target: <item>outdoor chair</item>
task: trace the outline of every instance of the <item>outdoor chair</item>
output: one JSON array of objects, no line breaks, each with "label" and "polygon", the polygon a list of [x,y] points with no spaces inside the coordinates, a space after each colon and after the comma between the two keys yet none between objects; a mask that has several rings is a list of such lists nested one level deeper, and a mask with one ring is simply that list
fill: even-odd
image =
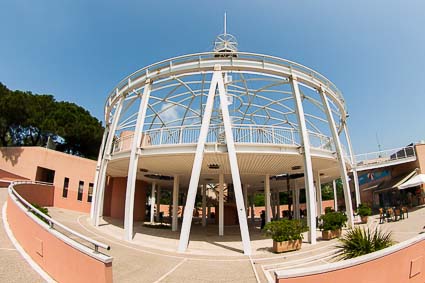
[{"label": "outdoor chair", "polygon": [[379,208],[379,223],[381,224],[385,222],[385,215],[384,210],[383,208]]},{"label": "outdoor chair", "polygon": [[402,217],[404,220],[404,214],[406,214],[407,219],[408,217],[408,208],[406,207],[402,207],[401,209],[402,213]]},{"label": "outdoor chair", "polygon": [[394,211],[394,220],[397,221],[401,219],[401,210],[398,208],[397,207]]},{"label": "outdoor chair", "polygon": [[392,218],[394,214],[394,212],[392,208],[388,208],[386,212],[386,218],[388,223],[390,220],[392,220]]}]

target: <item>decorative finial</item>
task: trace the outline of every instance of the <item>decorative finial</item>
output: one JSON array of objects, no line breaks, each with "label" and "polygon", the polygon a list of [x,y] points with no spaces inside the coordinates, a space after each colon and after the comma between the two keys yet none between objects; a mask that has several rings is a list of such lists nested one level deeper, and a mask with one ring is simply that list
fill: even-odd
[{"label": "decorative finial", "polygon": [[[214,44],[214,52],[227,53],[233,52],[237,52],[238,51],[237,46],[238,44],[235,37],[232,35],[227,33],[227,15],[228,14],[224,13],[224,33],[217,36],[215,41]],[[228,55],[222,54],[219,56],[230,56]],[[234,56],[236,55],[231,55]]]},{"label": "decorative finial", "polygon": [[226,11],[224,14],[224,35],[228,34],[227,33],[227,23],[226,19],[227,21]]}]

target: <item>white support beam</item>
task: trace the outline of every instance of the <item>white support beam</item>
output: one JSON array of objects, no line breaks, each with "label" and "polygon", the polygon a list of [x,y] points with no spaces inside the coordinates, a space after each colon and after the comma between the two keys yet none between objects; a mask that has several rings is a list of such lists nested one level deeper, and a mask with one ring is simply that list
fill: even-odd
[{"label": "white support beam", "polygon": [[173,185],[173,195],[172,218],[172,231],[177,231],[178,229],[178,220],[179,196],[179,176],[177,175],[174,176]]},{"label": "white support beam", "polygon": [[154,223],[154,219],[155,209],[156,198],[155,194],[156,194],[155,188],[156,184],[154,183],[152,183],[151,191],[150,212],[150,222],[153,223]]},{"label": "white support beam", "polygon": [[219,188],[218,186],[219,192],[219,232],[219,236],[223,236],[224,234],[224,176],[223,174],[219,174]]},{"label": "white support beam", "polygon": [[160,218],[161,208],[160,210],[161,202],[161,189],[160,185],[156,185],[157,194],[156,201],[156,221],[159,222],[160,222]]},{"label": "white support beam", "polygon": [[98,196],[98,188],[100,172],[102,163],[104,156],[105,143],[107,139],[109,130],[109,126],[106,126],[103,134],[101,146],[99,151],[94,180],[93,193],[93,197],[90,210],[90,218],[93,225],[94,223],[94,217],[96,204],[99,200],[97,194]]},{"label": "white support beam", "polygon": [[265,209],[265,222],[267,223],[271,221],[271,214],[270,216],[271,210],[271,202],[270,183],[270,177],[267,173],[265,176],[264,183]]},{"label": "white support beam", "polygon": [[247,209],[249,209],[248,196],[248,186],[246,183],[243,187],[244,194],[242,195],[244,195],[244,199],[245,209],[246,217],[248,217],[249,210]]},{"label": "white support beam", "polygon": [[[220,99],[220,105],[221,107],[225,132],[228,155],[232,177],[234,192],[236,203],[243,247],[245,255],[252,255],[251,247],[250,238],[245,210],[245,207],[243,198],[241,181],[235,146],[234,141],[230,116],[228,106],[228,100],[226,92],[222,75],[220,75],[220,79],[217,81]],[[226,76],[226,73],[223,74]]]},{"label": "white support beam", "polygon": [[320,174],[318,170],[315,175],[316,175],[315,182],[316,180],[316,189],[317,207],[317,214],[319,218],[322,213],[323,213],[322,200],[321,183]]},{"label": "white support beam", "polygon": [[115,132],[119,121],[124,100],[121,98],[117,105],[114,115],[112,119],[107,138],[104,151],[99,173],[98,182],[95,188],[96,193],[94,203],[94,213],[92,221],[95,226],[99,225],[100,218],[103,213],[103,207],[104,193],[106,185],[106,181],[107,177],[106,175],[107,167],[110,157],[110,153],[111,153],[115,135]]},{"label": "white support beam", "polygon": [[[294,188],[295,192],[295,197],[294,214],[297,216],[294,218],[299,219],[301,218],[300,211],[300,188],[298,188],[295,186]],[[296,183],[294,184],[296,185]]]},{"label": "white support beam", "polygon": [[202,226],[205,227],[206,225],[206,184],[204,184],[201,186],[202,200]]},{"label": "white support beam", "polygon": [[250,205],[251,209],[250,216],[251,214],[251,221],[253,225],[255,222],[255,206],[254,202],[255,196],[255,192],[252,192],[251,195],[251,207]]},{"label": "white support beam", "polygon": [[336,182],[334,179],[332,182],[333,187],[334,201],[334,210],[337,211],[338,211],[337,195],[337,191]]},{"label": "white support beam", "polygon": [[356,203],[356,207],[357,207],[361,204],[361,200],[359,182],[357,170],[357,166],[354,153],[352,148],[351,139],[349,135],[348,130],[347,122],[345,120],[344,129],[344,130],[348,147],[352,169],[353,175],[353,180],[355,191]]},{"label": "white support beam", "polygon": [[134,199],[139,157],[138,151],[141,144],[143,128],[150,95],[151,89],[151,81],[147,80],[144,88],[138,112],[136,125],[132,143],[129,161],[129,165],[127,181],[126,194],[125,206],[124,225],[124,236],[125,240],[132,240],[133,236],[133,223],[134,203]]},{"label": "white support beam", "polygon": [[304,161],[304,174],[306,194],[307,218],[307,224],[309,227],[308,237],[308,241],[312,244],[316,244],[316,222],[315,199],[315,194],[313,180],[313,171],[312,166],[310,146],[309,139],[302,102],[302,100],[296,76],[291,76],[290,81],[294,98],[296,111],[299,127],[301,146],[301,151]]},{"label": "white support beam", "polygon": [[276,194],[275,198],[276,202],[276,217],[278,221],[280,218],[280,200],[279,189],[276,189],[275,195]]},{"label": "white support beam", "polygon": [[336,151],[340,172],[342,182],[343,186],[344,196],[345,200],[346,212],[348,219],[347,225],[349,228],[354,226],[353,213],[351,197],[350,189],[348,179],[345,161],[343,155],[343,153],[339,137],[334,118],[331,111],[326,95],[322,87],[319,91],[327,118],[330,129],[332,133],[333,138],[335,145]]},{"label": "white support beam", "polygon": [[188,196],[183,217],[183,220],[178,250],[180,252],[184,252],[187,248],[191,226],[196,195],[198,185],[201,171],[204,154],[204,150],[209,127],[214,104],[214,99],[217,87],[217,81],[222,78],[222,74],[219,68],[215,68],[211,81],[207,101],[203,115],[202,123],[199,136],[194,159],[188,191]]}]

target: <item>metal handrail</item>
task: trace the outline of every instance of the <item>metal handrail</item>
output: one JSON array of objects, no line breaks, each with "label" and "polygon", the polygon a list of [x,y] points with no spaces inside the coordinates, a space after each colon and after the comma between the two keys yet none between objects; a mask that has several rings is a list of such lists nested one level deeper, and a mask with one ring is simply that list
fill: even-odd
[{"label": "metal handrail", "polygon": [[73,235],[94,245],[94,250],[97,254],[99,251],[99,247],[110,251],[110,246],[106,244],[97,241],[91,238],[81,234],[71,229],[64,225],[41,212],[37,209],[31,204],[27,201],[18,193],[16,191],[14,187],[15,185],[30,184],[37,184],[49,186],[53,186],[53,184],[44,182],[34,181],[13,181],[8,188],[10,193],[14,195],[21,203],[25,205],[28,210],[29,211],[36,214],[48,222],[50,228],[55,230],[67,237],[67,236],[62,233],[55,228],[55,226],[59,227],[64,230]]},{"label": "metal handrail", "polygon": [[374,164],[387,163],[396,160],[400,160],[408,158],[416,157],[415,146],[409,146],[398,148],[392,149],[373,152],[355,155],[355,159],[357,166],[366,166]]},{"label": "metal handrail", "polygon": [[[246,144],[265,144],[288,145],[300,146],[299,135],[299,130],[286,127],[249,124],[237,124],[232,126],[235,143]],[[197,142],[201,125],[185,125],[181,126],[166,127],[147,130],[143,132],[144,138],[140,147],[167,145],[192,144]],[[310,143],[313,148],[330,151],[334,151],[335,147],[332,138],[323,134],[309,131]],[[224,131],[223,125],[211,125],[208,132],[207,143],[223,143],[222,138]],[[127,145],[129,151],[134,134],[130,134],[114,139],[113,153],[124,151],[123,146],[125,142],[130,140]]]}]

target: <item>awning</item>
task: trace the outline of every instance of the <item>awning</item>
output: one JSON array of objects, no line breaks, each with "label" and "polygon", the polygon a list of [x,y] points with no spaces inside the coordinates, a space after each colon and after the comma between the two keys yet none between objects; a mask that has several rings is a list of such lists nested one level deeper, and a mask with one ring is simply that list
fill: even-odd
[{"label": "awning", "polygon": [[419,174],[415,176],[411,178],[411,179],[400,185],[397,187],[401,190],[404,189],[418,186],[425,183],[425,174]]},{"label": "awning", "polygon": [[417,175],[417,174],[416,170],[413,170],[413,171],[407,174],[401,175],[393,178],[380,184],[377,189],[374,193],[385,191],[393,189],[398,189],[399,187],[410,179]]}]

